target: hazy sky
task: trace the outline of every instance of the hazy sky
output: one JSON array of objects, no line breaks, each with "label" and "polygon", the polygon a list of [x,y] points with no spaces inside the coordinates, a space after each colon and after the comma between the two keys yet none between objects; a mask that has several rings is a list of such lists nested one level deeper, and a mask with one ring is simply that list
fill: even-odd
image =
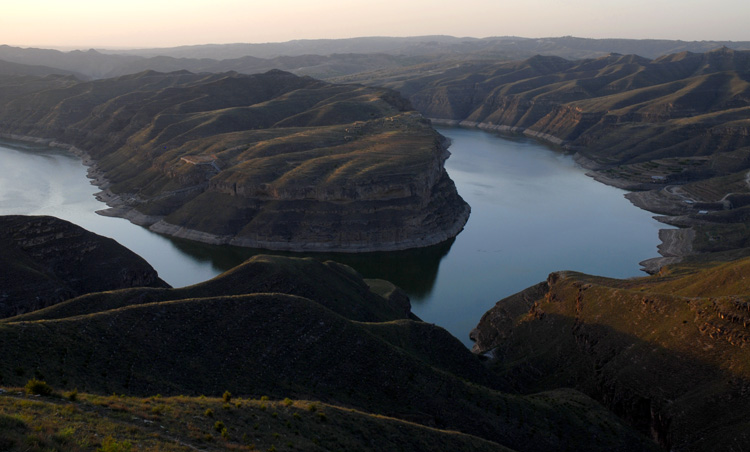
[{"label": "hazy sky", "polygon": [[0,18],[0,43],[18,46],[95,48],[110,47],[163,47],[192,44],[248,42],[252,43],[285,41],[294,39],[341,38],[364,36],[413,36],[435,34],[478,37],[497,36],[554,37],[567,35],[595,38],[655,38],[693,40],[750,40],[750,1],[746,0],[464,0],[372,0],[366,1],[294,0],[3,0]]}]

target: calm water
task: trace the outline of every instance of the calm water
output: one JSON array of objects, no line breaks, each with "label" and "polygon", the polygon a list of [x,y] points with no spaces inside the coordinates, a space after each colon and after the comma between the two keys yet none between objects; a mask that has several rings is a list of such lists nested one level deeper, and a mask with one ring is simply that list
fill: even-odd
[{"label": "calm water", "polygon": [[[469,346],[468,334],[482,316],[497,300],[545,279],[550,271],[573,270],[613,277],[641,276],[638,261],[657,256],[658,229],[665,227],[651,218],[651,214],[635,207],[623,197],[623,191],[597,183],[569,158],[530,140],[501,138],[478,130],[447,128],[438,130],[453,140],[446,166],[460,193],[472,207],[472,214],[463,232],[453,241],[430,248],[396,253],[340,254],[314,255],[324,259],[335,259],[354,267],[365,276],[389,279],[409,293],[415,313],[424,320],[444,327]],[[86,169],[76,157],[57,151],[8,143],[0,148],[0,214],[53,215],[73,222],[98,234],[114,238],[149,261],[164,280],[176,287],[204,281],[263,251],[223,246],[212,246],[164,237],[120,219],[100,216],[94,211],[107,207],[94,199],[93,194],[98,191],[85,177]]]}]

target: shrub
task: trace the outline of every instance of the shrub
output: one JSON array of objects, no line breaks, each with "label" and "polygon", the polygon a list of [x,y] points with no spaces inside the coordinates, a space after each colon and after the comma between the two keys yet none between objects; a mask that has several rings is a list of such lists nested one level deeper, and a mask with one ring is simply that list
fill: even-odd
[{"label": "shrub", "polygon": [[47,396],[51,395],[53,392],[52,388],[44,381],[35,379],[29,379],[25,386],[25,392],[28,394],[33,394]]},{"label": "shrub", "polygon": [[283,400],[283,404],[288,407],[292,405],[293,403],[293,402],[290,398],[286,398]]},{"label": "shrub", "polygon": [[69,393],[68,392],[67,398],[71,401],[76,401],[78,396],[78,392],[77,388],[75,389]]},{"label": "shrub", "polygon": [[231,401],[232,395],[229,391],[225,391],[223,394],[223,401],[227,403]]},{"label": "shrub", "polygon": [[210,408],[209,408],[205,410],[204,414],[205,416],[210,418],[214,416],[214,413],[212,409]]},{"label": "shrub", "polygon": [[221,431],[226,429],[225,424],[221,421],[216,421],[214,425],[214,429],[218,432],[222,432]]}]

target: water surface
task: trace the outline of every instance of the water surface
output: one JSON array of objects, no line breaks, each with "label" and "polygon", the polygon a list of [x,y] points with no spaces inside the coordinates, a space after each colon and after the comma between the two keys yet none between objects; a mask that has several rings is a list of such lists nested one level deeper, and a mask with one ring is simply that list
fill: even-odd
[{"label": "water surface", "polygon": [[[463,232],[454,240],[429,248],[392,253],[340,254],[312,254],[320,259],[334,259],[352,266],[365,276],[388,279],[400,286],[410,295],[414,312],[424,320],[444,327],[469,346],[468,334],[483,314],[498,300],[545,279],[551,271],[572,270],[619,278],[643,275],[637,262],[657,255],[658,229],[665,226],[652,219],[652,214],[637,208],[624,198],[624,191],[603,185],[588,177],[572,159],[526,138],[504,138],[474,129],[440,128],[440,132],[452,139],[451,154],[446,167],[460,194],[472,206],[472,214]],[[233,267],[249,257],[266,251],[224,246],[213,246],[161,236],[122,219],[99,216],[94,211],[107,207],[93,198],[97,188],[89,184],[85,168],[76,157],[60,151],[8,143],[0,148],[3,172],[0,176],[0,214],[53,215],[70,221],[99,234],[114,238],[146,259],[170,285],[178,287],[203,281]]]}]

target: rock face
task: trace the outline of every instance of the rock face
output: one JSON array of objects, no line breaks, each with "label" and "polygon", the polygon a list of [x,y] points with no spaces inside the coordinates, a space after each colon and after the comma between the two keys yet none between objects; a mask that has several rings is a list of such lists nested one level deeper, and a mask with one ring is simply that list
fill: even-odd
[{"label": "rock face", "polygon": [[114,208],[106,214],[122,216],[162,233],[212,243],[286,250],[364,251],[406,249],[437,244],[458,234],[468,218],[470,208],[458,195],[443,166],[448,155],[445,140],[394,91],[351,85],[334,85],[273,70],[265,74],[246,76],[235,73],[200,75],[183,72],[164,74],[151,72],[33,92],[12,98],[0,96],[0,131],[13,138],[33,136],[54,139],[95,162],[90,174],[104,191],[100,197]]},{"label": "rock face", "polygon": [[140,286],[169,287],[158,276],[156,271],[143,259],[111,239],[99,236],[68,222],[51,217],[3,216],[0,221],[0,318],[13,316],[45,307],[86,293]]},{"label": "rock face", "polygon": [[552,273],[547,281],[500,301],[484,315],[471,336],[475,343],[474,352],[492,354],[492,366],[504,389],[530,393],[562,387],[574,387],[592,396],[644,433],[650,435],[667,450],[686,451],[721,450],[743,450],[750,447],[746,420],[750,412],[750,367],[746,352],[750,337],[750,311],[746,300],[750,289],[745,277],[750,266],[750,260],[746,259],[720,265],[668,268],[655,277],[626,280],[614,280],[567,272]]}]

